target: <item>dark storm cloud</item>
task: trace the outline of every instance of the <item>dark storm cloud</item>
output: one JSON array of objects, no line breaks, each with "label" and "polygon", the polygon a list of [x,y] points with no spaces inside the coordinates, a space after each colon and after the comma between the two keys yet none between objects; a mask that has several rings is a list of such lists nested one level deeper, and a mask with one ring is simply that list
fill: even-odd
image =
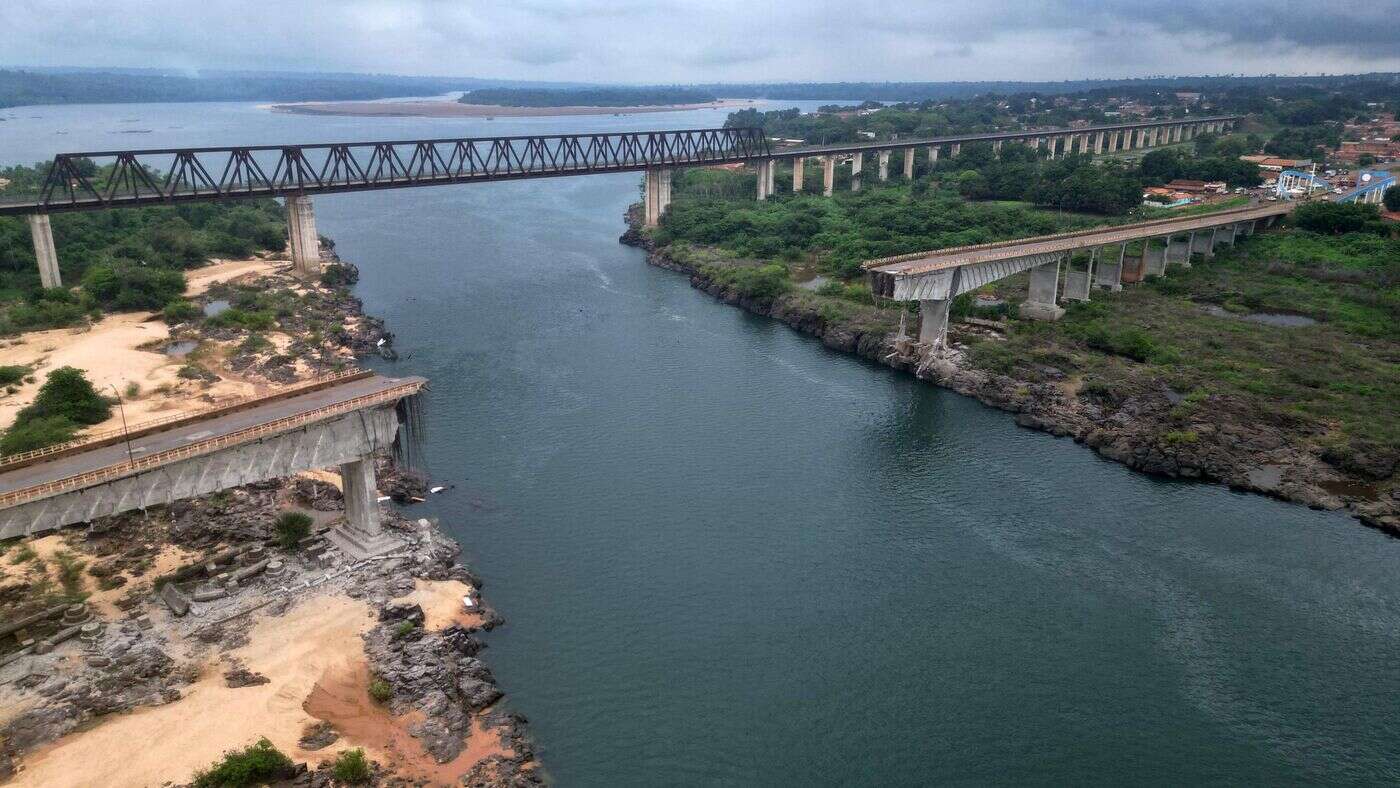
[{"label": "dark storm cloud", "polygon": [[1386,71],[1400,68],[1400,0],[1272,0],[1039,0],[940,0],[931,3],[900,0],[388,0],[35,0],[0,0],[1,60],[9,64],[303,69],[470,75],[527,79],[625,82],[1048,79],[1155,74]]}]

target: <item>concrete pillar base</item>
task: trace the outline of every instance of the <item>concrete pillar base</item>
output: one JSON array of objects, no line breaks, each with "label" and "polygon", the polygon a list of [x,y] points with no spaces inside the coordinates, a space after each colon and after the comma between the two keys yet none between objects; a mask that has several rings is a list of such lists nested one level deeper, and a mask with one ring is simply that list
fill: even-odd
[{"label": "concrete pillar base", "polygon": [[1056,305],[1032,301],[1025,301],[1019,306],[1018,313],[1020,318],[1052,322],[1061,319],[1065,313],[1065,309]]},{"label": "concrete pillar base", "polygon": [[927,346],[937,348],[946,346],[950,304],[951,300],[919,300],[920,317],[919,344]]},{"label": "concrete pillar base", "polygon": [[646,169],[644,186],[645,227],[658,227],[661,218],[671,201],[671,170],[659,168]]},{"label": "concrete pillar base", "polygon": [[388,553],[403,547],[404,543],[399,539],[386,533],[367,534],[346,522],[338,522],[326,535],[329,541],[339,550],[353,560],[360,560]]}]

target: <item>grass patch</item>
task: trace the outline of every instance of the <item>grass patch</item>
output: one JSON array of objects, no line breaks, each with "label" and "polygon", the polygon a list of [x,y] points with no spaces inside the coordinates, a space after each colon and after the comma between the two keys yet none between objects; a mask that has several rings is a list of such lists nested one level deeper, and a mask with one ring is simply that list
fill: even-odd
[{"label": "grass patch", "polygon": [[368,693],[372,699],[379,703],[386,703],[392,696],[392,689],[388,683],[381,678],[376,677],[370,683],[368,689]]}]

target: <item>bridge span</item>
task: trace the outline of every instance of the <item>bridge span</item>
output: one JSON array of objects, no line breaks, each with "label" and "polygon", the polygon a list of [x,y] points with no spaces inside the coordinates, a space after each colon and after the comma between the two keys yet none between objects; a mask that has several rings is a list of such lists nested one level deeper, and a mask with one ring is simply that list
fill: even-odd
[{"label": "bridge span", "polygon": [[1105,126],[984,133],[905,140],[775,148],[759,128],[732,128],[596,134],[437,139],[293,145],[95,151],[56,154],[36,195],[0,197],[0,215],[27,215],[43,287],[61,287],[60,270],[49,217],[52,213],[249,198],[281,197],[286,201],[291,255],[297,272],[311,276],[319,270],[321,255],[311,197],[317,194],[635,171],[645,171],[645,222],[656,226],[671,201],[671,174],[676,168],[750,163],[758,169],[758,200],[774,195],[777,163],[790,162],[794,192],[804,189],[804,164],[815,157],[823,168],[823,194],[833,194],[837,161],[850,162],[853,189],[859,189],[867,153],[875,158],[878,180],[888,180],[892,152],[902,150],[903,176],[912,179],[917,151],[926,150],[930,161],[960,154],[962,144],[987,143],[998,149],[1007,142],[1028,144],[1054,158],[1072,153],[1105,154],[1170,144],[1233,127],[1239,115],[1151,120]]},{"label": "bridge span", "polygon": [[363,372],[301,383],[266,396],[226,404],[204,412],[146,424],[0,460],[0,539],[12,538],[264,480],[291,475],[301,471],[339,466],[345,501],[346,523],[332,530],[331,539],[339,548],[356,557],[380,552],[393,542],[381,529],[372,454],[393,447],[401,427],[398,403],[417,394],[427,381],[419,376],[399,379]]},{"label": "bridge span", "polygon": [[[920,303],[919,345],[931,350],[945,345],[951,299],[1022,271],[1031,271],[1028,299],[1020,305],[1020,315],[1031,319],[1056,320],[1064,314],[1060,299],[1087,301],[1096,286],[1118,291],[1124,282],[1137,282],[1148,276],[1165,276],[1170,263],[1189,266],[1193,253],[1210,258],[1219,244],[1233,244],[1238,235],[1251,235],[1261,222],[1267,227],[1295,208],[1293,203],[1283,202],[1228,211],[1098,228],[1060,234],[894,256],[864,263],[875,297]],[[1071,266],[1076,252],[1089,252],[1085,269],[1076,270]],[[1127,257],[1128,245],[1141,242],[1143,248],[1132,258]]]}]

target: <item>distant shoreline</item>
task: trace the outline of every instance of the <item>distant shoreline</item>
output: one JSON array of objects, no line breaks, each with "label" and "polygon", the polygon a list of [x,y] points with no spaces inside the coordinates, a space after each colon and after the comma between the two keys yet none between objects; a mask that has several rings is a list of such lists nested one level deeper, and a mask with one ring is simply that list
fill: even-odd
[{"label": "distant shoreline", "polygon": [[304,102],[265,105],[273,112],[319,115],[399,117],[407,116],[430,117],[525,117],[583,115],[619,115],[726,108],[740,108],[752,105],[756,100],[742,99],[721,99],[713,102],[689,104],[642,106],[573,106],[539,107],[464,104],[450,101],[433,100],[396,102],[382,101]]}]

